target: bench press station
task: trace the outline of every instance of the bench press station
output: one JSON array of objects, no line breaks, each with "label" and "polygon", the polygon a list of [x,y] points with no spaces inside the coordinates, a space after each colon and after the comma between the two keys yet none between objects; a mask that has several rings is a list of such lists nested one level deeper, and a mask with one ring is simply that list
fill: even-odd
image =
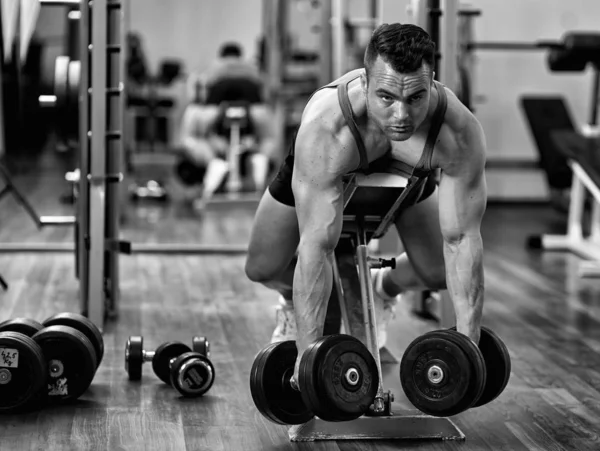
[{"label": "bench press station", "polygon": [[[600,83],[600,33],[589,33],[575,32],[566,34],[563,40],[571,45],[565,47],[556,47],[549,56],[549,62],[552,70],[564,72],[582,72],[590,64],[593,70],[589,123],[579,130],[571,129],[562,129],[551,131],[550,138],[554,141],[556,149],[565,157],[572,171],[572,182],[570,195],[567,230],[565,235],[550,235],[530,236],[527,244],[528,248],[571,252],[587,260],[579,265],[579,274],[584,277],[600,277],[600,134],[597,123]],[[589,236],[584,236],[586,191],[592,195]]]},{"label": "bench press station", "polygon": [[[339,300],[345,334],[322,336],[304,352],[301,359],[298,382],[299,392],[290,383],[298,351],[293,340],[268,345],[256,355],[250,375],[250,388],[255,405],[264,416],[275,423],[291,426],[288,432],[291,441],[337,440],[414,439],[464,440],[466,436],[447,417],[492,400],[504,390],[510,376],[510,358],[504,343],[488,329],[482,326],[481,354],[467,337],[450,330],[431,332],[413,341],[404,354],[400,367],[402,385],[409,400],[426,415],[405,412],[398,416],[392,413],[393,393],[384,390],[380,352],[377,341],[376,317],[370,269],[395,265],[395,260],[376,259],[368,256],[367,246],[370,239],[383,236],[403,207],[404,194],[412,180],[401,173],[353,174],[345,181],[343,230],[333,260],[334,286]],[[446,315],[454,316],[451,302],[447,302]],[[499,364],[490,371],[492,359]],[[491,376],[486,377],[486,367]]]}]

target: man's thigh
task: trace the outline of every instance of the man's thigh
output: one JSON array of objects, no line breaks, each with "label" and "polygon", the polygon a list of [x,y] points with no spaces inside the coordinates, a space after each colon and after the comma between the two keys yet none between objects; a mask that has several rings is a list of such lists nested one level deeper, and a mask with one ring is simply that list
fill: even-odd
[{"label": "man's thigh", "polygon": [[267,188],[264,193],[257,210],[252,228],[248,253],[249,261],[258,267],[258,271],[269,275],[285,270],[295,255],[299,242],[299,228],[295,208],[284,204],[275,199]]},{"label": "man's thigh", "polygon": [[419,276],[426,282],[437,280],[445,274],[445,270],[443,250],[443,239],[439,219],[438,191],[436,187],[430,196],[405,210],[396,221],[396,227],[403,244],[404,248],[413,267]]}]

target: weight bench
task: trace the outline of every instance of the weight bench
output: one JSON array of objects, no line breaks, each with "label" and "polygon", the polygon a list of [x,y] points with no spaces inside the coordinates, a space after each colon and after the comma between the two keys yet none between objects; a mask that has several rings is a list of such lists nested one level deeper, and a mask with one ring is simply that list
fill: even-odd
[{"label": "weight bench", "polygon": [[[543,235],[530,237],[528,244],[530,248],[534,248],[555,251],[568,251],[588,260],[580,264],[579,273],[581,277],[600,277],[600,137],[586,137],[574,131],[564,130],[552,132],[552,137],[559,151],[566,159],[573,172],[573,177],[570,196],[567,230],[565,235]],[[587,191],[592,195],[589,235],[584,235],[585,205]]]},{"label": "weight bench", "polygon": [[[593,71],[589,121],[582,129],[581,133],[574,130],[561,129],[551,132],[551,138],[560,154],[565,158],[573,173],[569,206],[567,231],[565,235],[545,235],[529,237],[527,246],[531,248],[571,252],[591,261],[581,263],[579,272],[582,277],[600,277],[600,134],[597,123],[600,82],[600,33],[572,33],[566,35],[565,40],[569,45],[564,48],[554,49],[549,58],[550,70],[564,72],[583,71],[590,65]],[[590,223],[590,233],[585,237],[583,226],[587,191],[592,195]]]},{"label": "weight bench", "polygon": [[[344,212],[342,234],[333,259],[334,283],[338,296],[345,333],[356,337],[365,344],[375,359],[379,376],[379,383],[375,400],[370,413],[352,421],[328,422],[316,417],[303,424],[291,426],[288,433],[291,441],[382,439],[417,439],[464,440],[465,436],[448,418],[409,413],[394,415],[392,411],[393,393],[384,391],[380,353],[377,341],[374,301],[371,280],[370,269],[395,265],[395,260],[376,259],[368,256],[367,245],[370,240],[383,236],[401,210],[399,195],[409,180],[402,175],[391,173],[375,173],[370,175],[354,174],[345,181],[344,192]],[[454,310],[449,298],[444,312],[454,322]]]}]

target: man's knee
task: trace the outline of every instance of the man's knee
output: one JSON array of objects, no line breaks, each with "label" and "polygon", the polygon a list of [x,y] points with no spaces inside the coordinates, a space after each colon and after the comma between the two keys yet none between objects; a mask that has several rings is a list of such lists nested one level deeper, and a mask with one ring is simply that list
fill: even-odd
[{"label": "man's knee", "polygon": [[447,288],[446,280],[445,265],[437,266],[431,265],[428,269],[424,271],[420,271],[420,276],[423,281],[429,289],[434,290],[443,290]]},{"label": "man's knee", "polygon": [[246,258],[245,267],[245,273],[249,280],[258,283],[266,283],[275,279],[281,271],[277,268],[275,268],[268,264],[268,260],[265,253],[253,252],[249,251]]}]

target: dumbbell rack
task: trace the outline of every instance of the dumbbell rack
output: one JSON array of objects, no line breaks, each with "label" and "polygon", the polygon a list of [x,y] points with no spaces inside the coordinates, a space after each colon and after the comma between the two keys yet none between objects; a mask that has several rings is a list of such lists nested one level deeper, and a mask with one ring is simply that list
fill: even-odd
[{"label": "dumbbell rack", "polygon": [[81,16],[80,21],[81,74],[79,92],[80,167],[81,175],[79,184],[78,221],[76,231],[76,254],[78,273],[80,281],[80,309],[102,330],[106,317],[117,315],[119,294],[118,266],[119,234],[119,183],[122,179],[121,165],[123,152],[124,84],[125,15],[127,10],[121,1],[107,0],[80,3]]}]

